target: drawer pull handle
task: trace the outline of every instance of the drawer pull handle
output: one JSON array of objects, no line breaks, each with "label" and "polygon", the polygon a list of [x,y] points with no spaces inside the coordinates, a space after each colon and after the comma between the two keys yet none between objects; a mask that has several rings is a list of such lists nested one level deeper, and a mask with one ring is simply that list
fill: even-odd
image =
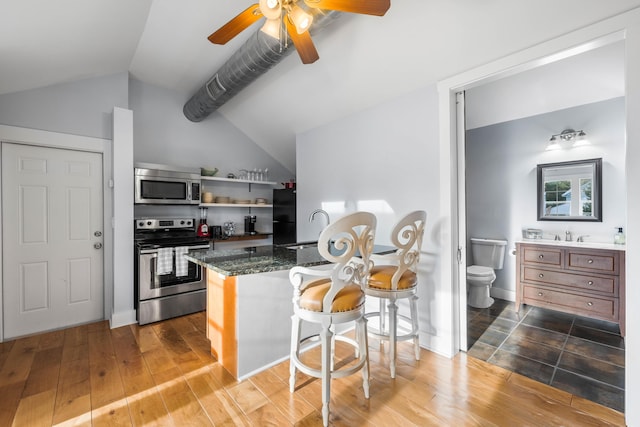
[{"label": "drawer pull handle", "polygon": [[594,263],[593,262],[593,259],[589,259],[587,262],[590,264]]},{"label": "drawer pull handle", "polygon": [[592,281],[588,281],[588,285],[590,285],[590,286],[594,284],[594,282]]},{"label": "drawer pull handle", "polygon": [[539,259],[543,259],[544,257],[543,253],[542,255],[541,253],[538,257]]},{"label": "drawer pull handle", "polygon": [[539,275],[539,278],[543,278],[544,276],[541,272]]},{"label": "drawer pull handle", "polygon": [[543,296],[543,293],[542,292],[538,292],[538,296]]},{"label": "drawer pull handle", "polygon": [[588,302],[587,305],[589,306],[593,306],[593,303],[592,302]]}]

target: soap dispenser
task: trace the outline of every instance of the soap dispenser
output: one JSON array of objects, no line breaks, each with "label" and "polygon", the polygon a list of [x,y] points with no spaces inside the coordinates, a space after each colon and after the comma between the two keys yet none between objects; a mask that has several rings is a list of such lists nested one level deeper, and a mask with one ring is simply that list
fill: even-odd
[{"label": "soap dispenser", "polygon": [[623,227],[615,227],[617,228],[617,232],[614,235],[614,244],[625,244],[625,235],[623,231]]}]

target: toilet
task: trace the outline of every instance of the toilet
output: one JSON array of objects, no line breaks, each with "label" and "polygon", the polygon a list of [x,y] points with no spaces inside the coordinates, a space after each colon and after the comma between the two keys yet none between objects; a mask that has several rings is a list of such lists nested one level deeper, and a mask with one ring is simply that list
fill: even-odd
[{"label": "toilet", "polygon": [[493,304],[494,299],[490,297],[490,288],[496,278],[495,270],[502,269],[503,267],[507,241],[481,238],[471,238],[471,250],[472,258],[474,265],[467,266],[468,301],[468,305],[475,308],[488,308]]}]

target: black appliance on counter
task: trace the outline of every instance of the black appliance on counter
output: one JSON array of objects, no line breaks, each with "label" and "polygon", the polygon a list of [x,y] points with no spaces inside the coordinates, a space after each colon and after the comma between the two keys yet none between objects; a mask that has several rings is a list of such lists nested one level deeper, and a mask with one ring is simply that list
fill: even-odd
[{"label": "black appliance on counter", "polygon": [[257,234],[255,227],[257,217],[254,215],[248,215],[244,217],[244,228],[245,234],[253,235]]},{"label": "black appliance on counter", "polygon": [[285,189],[273,189],[273,244],[279,244],[295,243],[297,241],[296,230],[296,190],[292,188]]},{"label": "black appliance on counter", "polygon": [[209,238],[198,237],[196,233],[197,224],[195,218],[137,218],[134,223],[134,256],[134,285],[135,305],[138,323],[141,325],[204,310],[206,306],[206,271],[200,266],[183,259],[182,255],[191,251],[211,248]]}]

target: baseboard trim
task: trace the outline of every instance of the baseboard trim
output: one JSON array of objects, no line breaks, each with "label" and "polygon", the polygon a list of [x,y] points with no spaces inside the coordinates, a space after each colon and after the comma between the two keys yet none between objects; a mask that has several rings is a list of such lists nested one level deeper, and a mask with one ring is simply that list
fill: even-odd
[{"label": "baseboard trim", "polygon": [[120,312],[116,313],[112,313],[112,314],[109,320],[111,329],[137,323],[136,316],[136,310],[130,310],[128,311]]},{"label": "baseboard trim", "polygon": [[516,296],[515,291],[508,290],[501,288],[492,287],[490,290],[490,295],[495,298],[498,298],[503,300],[515,302],[515,298]]}]

